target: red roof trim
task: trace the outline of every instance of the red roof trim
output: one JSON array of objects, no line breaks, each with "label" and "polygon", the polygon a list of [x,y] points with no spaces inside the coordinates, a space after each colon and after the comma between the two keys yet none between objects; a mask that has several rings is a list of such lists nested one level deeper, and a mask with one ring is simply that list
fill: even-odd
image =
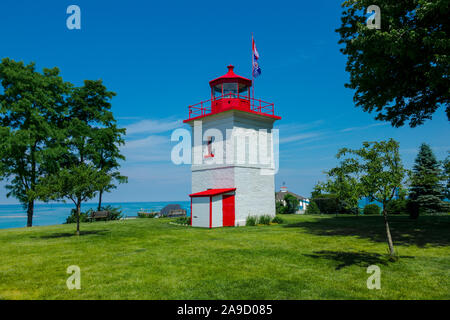
[{"label": "red roof trim", "polygon": [[256,111],[250,110],[240,110],[232,108],[229,108],[231,109],[220,111],[222,112],[211,112],[207,114],[183,120],[183,123],[189,123],[189,122],[203,118],[214,115],[219,114],[226,111],[232,110],[245,112],[253,114],[268,117],[276,120],[280,120],[283,119],[279,116],[271,115],[272,114],[261,113]]},{"label": "red roof trim", "polygon": [[212,196],[217,195],[229,192],[235,191],[237,189],[235,188],[223,188],[221,189],[209,189],[201,192],[195,193],[188,195],[191,197],[195,197]]}]

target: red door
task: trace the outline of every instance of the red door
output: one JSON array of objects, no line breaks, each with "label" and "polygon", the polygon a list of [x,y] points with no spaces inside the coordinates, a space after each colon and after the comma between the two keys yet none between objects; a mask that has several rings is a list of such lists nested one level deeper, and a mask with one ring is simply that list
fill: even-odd
[{"label": "red door", "polygon": [[223,211],[223,225],[224,227],[229,226],[235,226],[235,196],[233,195],[223,195],[222,199]]}]

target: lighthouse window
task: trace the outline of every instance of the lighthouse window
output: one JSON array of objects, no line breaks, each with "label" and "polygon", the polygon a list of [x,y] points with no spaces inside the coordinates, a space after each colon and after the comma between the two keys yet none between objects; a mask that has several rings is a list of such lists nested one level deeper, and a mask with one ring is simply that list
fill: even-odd
[{"label": "lighthouse window", "polygon": [[214,97],[217,97],[215,98],[222,96],[222,85],[220,84],[221,85],[217,85],[213,87]]},{"label": "lighthouse window", "polygon": [[237,95],[237,83],[224,83],[223,86],[223,94],[226,95],[231,95],[229,96]]},{"label": "lighthouse window", "polygon": [[214,157],[214,153],[213,155],[212,150],[213,137],[207,137],[206,145],[207,147],[207,155],[206,153],[205,158]]},{"label": "lighthouse window", "polygon": [[242,97],[248,97],[248,91],[249,87],[241,84],[239,86],[239,96]]}]

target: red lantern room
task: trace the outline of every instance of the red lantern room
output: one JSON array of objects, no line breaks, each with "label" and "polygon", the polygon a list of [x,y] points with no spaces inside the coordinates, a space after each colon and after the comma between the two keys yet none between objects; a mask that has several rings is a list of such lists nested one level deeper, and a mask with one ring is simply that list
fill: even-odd
[{"label": "red lantern room", "polygon": [[200,118],[229,110],[239,110],[271,117],[276,119],[280,119],[282,118],[274,115],[274,104],[257,99],[252,98],[250,92],[252,84],[251,80],[238,75],[234,73],[234,66],[230,65],[228,67],[228,73],[209,82],[211,89],[211,99],[189,106],[189,118],[183,121],[188,122]]}]

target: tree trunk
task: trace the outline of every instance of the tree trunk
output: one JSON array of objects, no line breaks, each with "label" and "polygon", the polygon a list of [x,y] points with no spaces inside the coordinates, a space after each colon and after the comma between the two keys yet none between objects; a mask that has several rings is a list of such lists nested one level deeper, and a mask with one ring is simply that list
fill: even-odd
[{"label": "tree trunk", "polygon": [[99,195],[98,211],[101,211],[102,198],[103,190],[104,189],[100,190]]},{"label": "tree trunk", "polygon": [[383,213],[384,221],[386,229],[387,241],[388,241],[389,251],[391,257],[395,257],[395,252],[393,243],[390,231],[386,209],[385,210],[386,206],[383,202]]},{"label": "tree trunk", "polygon": [[34,201],[29,201],[27,207],[27,227],[31,227],[32,226],[32,222],[34,210]]},{"label": "tree trunk", "polygon": [[81,206],[81,202],[79,198],[77,201],[77,226],[76,235],[79,235],[80,233],[80,216]]}]

